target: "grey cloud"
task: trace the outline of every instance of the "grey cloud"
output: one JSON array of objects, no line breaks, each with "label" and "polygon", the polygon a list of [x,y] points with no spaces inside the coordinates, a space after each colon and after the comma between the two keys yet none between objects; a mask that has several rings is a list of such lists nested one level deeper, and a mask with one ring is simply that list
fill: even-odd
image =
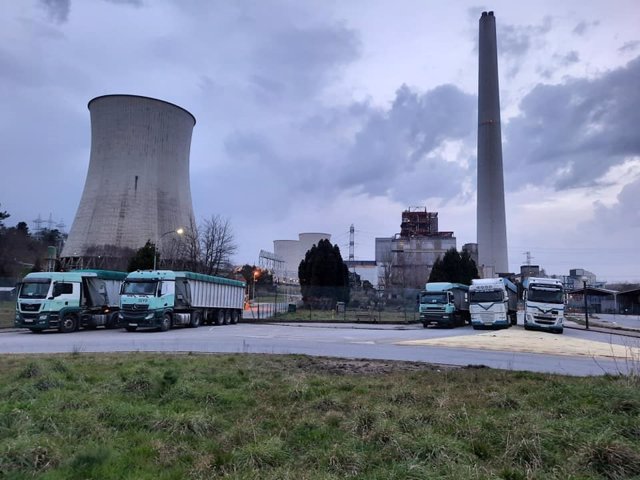
[{"label": "grey cloud", "polygon": [[600,22],[598,21],[586,22],[588,21],[580,21],[574,28],[572,32],[577,35],[580,36],[584,35],[589,30],[594,27],[598,26]]},{"label": "grey cloud", "polygon": [[342,67],[358,58],[361,48],[359,36],[356,32],[341,25],[334,25],[303,29],[291,26],[283,28],[267,38],[263,44],[258,46],[253,56],[254,72],[251,78],[258,97],[265,100],[277,101],[286,95],[292,95],[297,100],[317,93],[338,75]]},{"label": "grey cloud", "polygon": [[50,19],[56,23],[62,23],[67,22],[70,11],[70,4],[71,0],[40,0],[41,5],[43,6],[47,13]]},{"label": "grey cloud", "polygon": [[[400,87],[390,110],[373,112],[363,128],[357,133],[340,176],[342,186],[352,188],[358,186],[365,192],[374,195],[389,192],[397,199],[406,201],[415,198],[424,198],[428,195],[449,198],[459,192],[460,186],[468,172],[457,163],[447,162],[436,153],[438,149],[446,140],[459,140],[467,143],[472,141],[475,106],[475,97],[464,93],[452,85],[444,85],[423,94],[415,93],[406,86]],[[421,187],[407,185],[398,179],[408,175],[421,179]]]},{"label": "grey cloud", "polygon": [[575,63],[579,62],[579,55],[577,51],[571,51],[565,54],[559,54],[553,55],[558,61],[561,66],[565,67]]},{"label": "grey cloud", "polygon": [[560,189],[597,184],[598,180],[611,166],[619,164],[628,156],[640,155],[640,137],[637,133],[637,126],[640,122],[640,91],[637,87],[640,82],[640,56],[624,67],[611,71],[596,79],[570,79],[559,85],[539,85],[524,98],[520,106],[522,113],[507,124],[505,130],[506,143],[505,160],[507,181],[515,188],[527,183],[551,184]]},{"label": "grey cloud", "polygon": [[617,50],[624,53],[629,52],[635,52],[638,48],[640,45],[640,41],[628,41]]},{"label": "grey cloud", "polygon": [[104,0],[110,3],[117,4],[129,5],[137,7],[140,7],[144,5],[144,4],[143,0]]},{"label": "grey cloud", "polygon": [[638,200],[640,197],[640,177],[624,187],[617,197],[617,203],[609,207],[597,202],[594,216],[597,220],[596,224],[600,226],[602,230],[607,232],[626,231],[630,228],[640,229],[640,210],[638,207]]}]

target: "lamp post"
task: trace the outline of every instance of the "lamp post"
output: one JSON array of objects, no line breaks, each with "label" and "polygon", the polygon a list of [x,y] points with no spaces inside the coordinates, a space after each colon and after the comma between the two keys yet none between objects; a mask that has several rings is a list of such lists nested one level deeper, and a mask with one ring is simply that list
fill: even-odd
[{"label": "lamp post", "polygon": [[154,272],[156,270],[157,262],[157,244],[167,235],[173,233],[180,235],[184,235],[184,229],[181,227],[174,230],[172,230],[164,233],[159,237],[154,245],[154,249],[153,254],[154,252],[153,261],[153,268]]},{"label": "lamp post", "polygon": [[589,327],[588,306],[587,297],[587,279],[586,277],[582,277],[583,284],[584,290],[584,298],[585,318],[585,322],[586,328],[588,331]]}]

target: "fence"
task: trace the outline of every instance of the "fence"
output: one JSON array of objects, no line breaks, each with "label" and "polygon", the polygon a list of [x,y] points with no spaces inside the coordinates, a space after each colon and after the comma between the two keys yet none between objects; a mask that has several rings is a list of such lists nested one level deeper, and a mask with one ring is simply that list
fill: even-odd
[{"label": "fence", "polygon": [[330,287],[313,287],[300,290],[289,286],[286,294],[276,289],[258,291],[250,302],[245,307],[244,320],[260,320],[273,319],[282,321],[330,322],[403,323],[413,323],[419,320],[417,303],[418,289],[404,289],[382,290],[355,288],[349,289]]}]

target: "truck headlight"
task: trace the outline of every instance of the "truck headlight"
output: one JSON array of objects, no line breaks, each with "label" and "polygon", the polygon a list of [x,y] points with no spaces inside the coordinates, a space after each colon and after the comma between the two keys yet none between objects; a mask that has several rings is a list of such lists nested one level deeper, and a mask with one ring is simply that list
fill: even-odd
[{"label": "truck headlight", "polygon": [[39,316],[39,320],[45,320],[47,319],[47,315],[46,314],[42,314]]},{"label": "truck headlight", "polygon": [[119,319],[122,320],[124,319],[124,317],[122,313],[119,313],[118,316]]},{"label": "truck headlight", "polygon": [[150,313],[145,316],[146,321],[147,320],[149,320],[153,319],[154,315],[153,313]]}]

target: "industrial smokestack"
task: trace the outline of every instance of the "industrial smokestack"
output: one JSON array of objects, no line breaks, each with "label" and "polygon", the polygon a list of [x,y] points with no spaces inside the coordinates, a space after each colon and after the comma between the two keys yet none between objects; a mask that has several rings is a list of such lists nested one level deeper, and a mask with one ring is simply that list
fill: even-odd
[{"label": "industrial smokestack", "polygon": [[81,200],[62,255],[65,267],[112,267],[126,259],[150,239],[162,251],[162,241],[176,240],[162,235],[182,227],[188,231],[194,224],[189,175],[189,159],[192,131],[196,121],[194,116],[183,108],[157,99],[131,95],[105,95],[93,99],[88,103],[91,119],[91,149],[89,167]]},{"label": "industrial smokestack", "polygon": [[492,12],[483,12],[479,22],[479,59],[478,114],[477,177],[477,235],[479,267],[485,270],[480,274],[504,273],[508,272],[508,261],[502,153],[497,51],[496,30],[495,18]]}]

